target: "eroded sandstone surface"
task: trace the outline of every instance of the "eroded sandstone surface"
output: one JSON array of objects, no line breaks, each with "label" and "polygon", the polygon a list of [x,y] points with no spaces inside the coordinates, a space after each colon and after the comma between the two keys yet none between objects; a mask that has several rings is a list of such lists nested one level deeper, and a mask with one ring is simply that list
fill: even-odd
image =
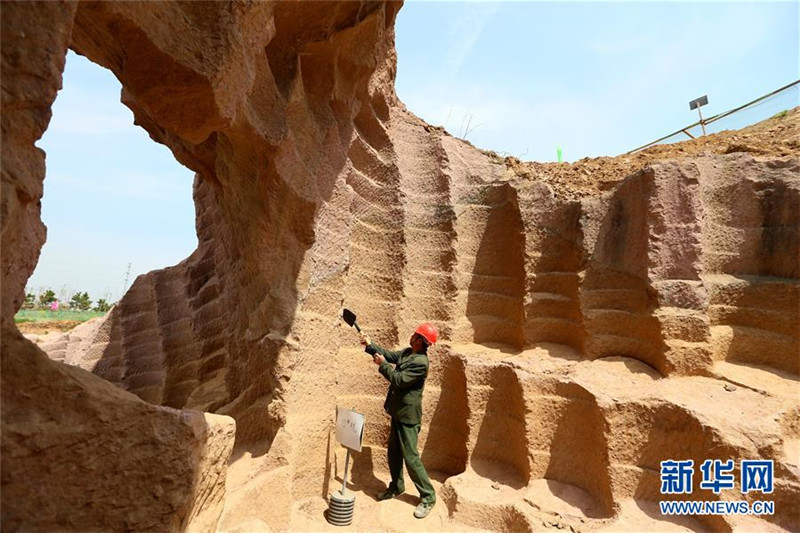
[{"label": "eroded sandstone surface", "polygon": [[[800,529],[800,399],[800,187],[796,111],[746,132],[729,133],[629,156],[547,165],[498,158],[419,120],[394,96],[394,19],[400,4],[379,2],[59,3],[2,4],[3,192],[3,383],[3,522],[13,528],[118,529],[113,514],[144,517],[124,527],[239,531],[335,529],[323,520],[327,494],[340,484],[345,456],[331,435],[334,406],[354,406],[367,415],[364,451],[354,456],[352,478],[357,495],[354,529],[465,530]],[[199,247],[185,262],[140,277],[106,319],[42,341],[39,347],[19,337],[11,320],[45,237],[38,206],[44,173],[44,156],[33,144],[46,127],[68,47],[114,72],[138,123],[196,173],[194,192]],[[381,410],[385,384],[339,317],[343,306],[354,310],[374,340],[386,345],[402,344],[419,321],[435,322],[444,340],[433,350],[422,434],[423,459],[435,479],[441,501],[427,521],[414,522],[410,497],[379,504],[369,497],[389,479],[384,455],[388,422]],[[658,511],[660,460],[774,459],[776,484],[772,495],[695,491],[690,499],[771,499],[776,515],[761,518],[701,517],[668,520]],[[114,468],[86,469],[110,452],[103,435],[114,439]],[[39,480],[47,480],[47,513],[35,513]],[[125,491],[89,489],[95,478]],[[137,423],[145,424],[158,438],[141,438]]]}]

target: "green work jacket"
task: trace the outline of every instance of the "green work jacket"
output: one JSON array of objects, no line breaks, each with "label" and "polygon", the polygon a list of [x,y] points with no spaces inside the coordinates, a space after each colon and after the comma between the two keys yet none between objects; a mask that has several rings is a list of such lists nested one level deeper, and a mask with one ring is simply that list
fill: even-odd
[{"label": "green work jacket", "polygon": [[373,343],[366,348],[369,353],[375,352],[380,354],[385,358],[379,367],[379,371],[386,379],[390,385],[384,405],[386,412],[400,423],[412,425],[420,424],[422,415],[422,394],[429,367],[429,361],[426,354],[414,353],[410,347],[400,351],[389,351]]}]

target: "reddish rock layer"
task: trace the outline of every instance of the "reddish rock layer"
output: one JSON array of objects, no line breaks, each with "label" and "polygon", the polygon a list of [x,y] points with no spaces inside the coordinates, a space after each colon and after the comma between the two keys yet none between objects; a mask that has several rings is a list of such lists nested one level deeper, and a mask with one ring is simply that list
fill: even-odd
[{"label": "reddish rock layer", "polygon": [[5,332],[2,339],[2,490],[3,530],[99,530],[173,531],[185,529],[213,530],[219,518],[225,493],[226,464],[233,448],[234,422],[228,417],[193,411],[181,411],[149,404],[83,370],[52,362],[40,350],[17,334]]}]

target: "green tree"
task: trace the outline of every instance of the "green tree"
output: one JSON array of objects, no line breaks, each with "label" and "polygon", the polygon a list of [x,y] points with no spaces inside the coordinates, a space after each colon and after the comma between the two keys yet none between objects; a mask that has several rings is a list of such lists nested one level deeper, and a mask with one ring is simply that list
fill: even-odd
[{"label": "green tree", "polygon": [[104,299],[98,299],[96,307],[93,309],[98,312],[107,312],[111,308],[111,304],[110,304]]},{"label": "green tree", "polygon": [[25,297],[25,300],[22,306],[22,309],[34,309],[34,308],[36,304],[36,298],[35,294],[31,293],[27,293]]},{"label": "green tree", "polygon": [[92,302],[87,292],[82,293],[78,292],[71,297],[70,303],[70,307],[75,309],[79,309],[82,311],[90,310]]},{"label": "green tree", "polygon": [[84,292],[81,297],[81,302],[80,306],[79,306],[82,311],[86,311],[90,310],[92,305],[92,301],[90,298],[88,293]]},{"label": "green tree", "polygon": [[43,293],[39,295],[39,307],[42,309],[47,309],[49,306],[49,304],[56,300],[56,296],[54,290],[49,289]]}]

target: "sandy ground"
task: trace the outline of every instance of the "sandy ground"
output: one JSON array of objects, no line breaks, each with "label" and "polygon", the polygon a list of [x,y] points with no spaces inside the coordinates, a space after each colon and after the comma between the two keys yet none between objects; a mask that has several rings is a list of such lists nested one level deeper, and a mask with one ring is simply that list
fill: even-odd
[{"label": "sandy ground", "polygon": [[[580,487],[553,479],[533,478],[526,482],[496,462],[473,459],[463,473],[449,476],[441,472],[430,472],[439,500],[427,519],[414,519],[413,511],[420,499],[406,474],[406,493],[390,501],[378,502],[375,496],[385,489],[390,475],[376,457],[386,453],[382,446],[365,447],[364,455],[354,454],[348,486],[356,500],[353,522],[348,528],[339,528],[326,522],[327,500],[324,495],[340,489],[346,450],[335,444],[331,480],[325,487],[320,479],[320,495],[295,501],[287,512],[291,531],[585,531],[706,531],[710,525],[691,517],[669,517],[661,515],[657,502],[649,499],[618,499],[618,510],[612,516],[605,512],[597,499]],[[719,377],[700,376],[663,378],[649,366],[630,358],[613,357],[592,361],[581,359],[579,353],[565,346],[546,343],[516,352],[502,346],[489,347],[473,344],[452,345],[451,349],[465,358],[468,370],[473,364],[482,367],[509,366],[535,383],[542,380],[576,384],[592,394],[598,405],[612,413],[619,407],[646,408],[643,412],[667,404],[674,405],[699,420],[710,430],[746,437],[766,430],[772,411],[800,385],[796,379],[729,363],[719,363]],[[235,457],[228,472],[228,487],[251,487],[249,491],[234,490],[235,498],[250,499],[255,507],[268,505],[269,493],[260,492],[259,486],[274,486],[279,472],[266,456],[257,451]],[[277,530],[258,518],[254,516],[239,521],[231,514],[220,525],[219,531],[241,532]],[[730,519],[736,531],[784,531],[774,524],[746,517]],[[800,442],[786,441],[785,458],[800,453]],[[367,456],[372,470],[352,476],[352,468],[357,469]],[[614,423],[612,415],[608,414],[608,423]],[[503,442],[505,437],[497,435],[498,442]],[[621,441],[610,447],[625,446]]]},{"label": "sandy ground", "polygon": [[40,335],[55,332],[65,332],[71,330],[83,322],[78,321],[38,321],[34,322],[23,322],[17,324],[17,328],[24,334],[35,334]]}]

